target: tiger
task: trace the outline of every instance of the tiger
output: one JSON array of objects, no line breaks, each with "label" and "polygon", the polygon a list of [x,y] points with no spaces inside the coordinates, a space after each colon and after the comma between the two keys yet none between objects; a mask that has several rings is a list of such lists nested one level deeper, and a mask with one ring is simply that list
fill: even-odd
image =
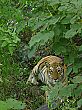
[{"label": "tiger", "polygon": [[[39,81],[37,80],[39,80],[44,83],[48,85],[50,87],[54,86],[57,81],[61,81],[63,84],[64,86],[66,82],[67,84],[66,77],[66,73],[65,75],[66,71],[66,66],[63,62],[63,60],[59,57],[51,55],[48,56],[44,57],[36,64],[38,65],[35,65],[35,66],[30,74],[28,79],[26,83],[27,84],[30,82],[35,85],[38,85],[39,83]],[[48,91],[47,93],[46,91],[47,96],[46,94],[46,103],[47,101]]]}]

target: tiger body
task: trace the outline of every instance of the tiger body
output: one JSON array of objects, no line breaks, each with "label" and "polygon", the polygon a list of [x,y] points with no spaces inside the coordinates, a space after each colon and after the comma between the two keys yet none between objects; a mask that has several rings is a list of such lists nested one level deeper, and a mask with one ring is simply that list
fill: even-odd
[{"label": "tiger body", "polygon": [[27,83],[30,82],[36,85],[37,83],[38,85],[38,83],[37,79],[41,80],[41,81],[50,86],[50,85],[54,85],[56,81],[61,81],[62,82],[66,79],[66,75],[65,74],[66,68],[64,67],[62,59],[56,56],[54,56],[50,55],[50,56],[45,57],[41,59],[33,69],[27,81]]},{"label": "tiger body", "polygon": [[[42,80],[40,81],[46,84],[50,87],[54,86],[57,81],[61,81],[63,84],[64,85],[68,84],[67,83],[66,75],[65,74],[66,68],[63,63],[62,59],[56,56],[54,56],[50,55],[50,56],[45,57],[41,59],[33,69],[27,81],[27,85],[29,81],[30,82],[34,84],[34,85],[38,84],[38,80]],[[46,93],[46,104],[48,99],[48,91],[44,92]]]}]

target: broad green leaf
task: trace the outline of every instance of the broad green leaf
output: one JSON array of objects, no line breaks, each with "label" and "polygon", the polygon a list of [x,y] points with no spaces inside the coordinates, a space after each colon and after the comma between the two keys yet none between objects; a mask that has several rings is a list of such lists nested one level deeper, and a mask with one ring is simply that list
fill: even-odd
[{"label": "broad green leaf", "polygon": [[[46,26],[44,25],[48,26],[46,25],[56,24],[60,18],[60,16],[56,16],[54,17],[50,17],[39,20],[35,19],[37,20],[33,19],[36,20],[32,23],[29,23],[29,25],[31,25],[33,31],[41,27],[42,26]],[[32,22],[31,20],[30,22]]]},{"label": "broad green leaf", "polygon": [[79,109],[82,105],[82,99],[81,99],[77,102],[78,107]]},{"label": "broad green leaf", "polygon": [[52,101],[55,97],[55,100],[58,96],[59,88],[57,87],[55,88],[53,88],[50,92],[48,98],[49,101]]},{"label": "broad green leaf", "polygon": [[[76,54],[74,54],[74,51],[68,54],[71,54],[69,56],[69,60],[72,65],[74,63],[74,59],[76,56]],[[72,50],[71,49],[71,51],[72,51]]]},{"label": "broad green leaf", "polygon": [[44,43],[48,41],[48,40],[53,38],[54,34],[54,32],[52,31],[48,32],[40,32],[36,34],[38,35],[34,35],[31,39],[29,43],[30,47],[31,47],[35,44],[40,42],[40,41]]},{"label": "broad green leaf", "polygon": [[68,76],[72,71],[72,67],[68,67],[66,73]]},{"label": "broad green leaf", "polygon": [[73,72],[76,73],[78,73],[78,67],[76,66],[73,67]]},{"label": "broad green leaf", "polygon": [[74,84],[69,84],[68,86],[61,88],[60,92],[59,93],[60,96],[67,97],[72,96],[73,89],[77,86]]},{"label": "broad green leaf", "polygon": [[41,27],[42,26],[46,25],[47,23],[47,19],[49,19],[51,15],[49,15],[45,13],[40,13],[40,19],[38,14],[38,17],[30,18],[28,21],[28,26],[32,28],[33,31]]},{"label": "broad green leaf", "polygon": [[53,45],[53,50],[54,50],[56,54],[65,53],[66,51],[66,49],[64,45],[63,46],[63,42],[61,45],[61,42],[55,42],[54,47]]},{"label": "broad green leaf", "polygon": [[76,8],[80,8],[81,5],[82,7],[82,0],[77,0],[79,1],[75,0],[74,1],[72,0],[69,2],[73,4],[74,4]]},{"label": "broad green leaf", "polygon": [[45,91],[48,91],[49,89],[49,87],[47,86],[42,86],[41,89]]},{"label": "broad green leaf", "polygon": [[74,89],[73,93],[76,98],[81,96],[82,92],[82,85],[78,85],[77,88]]},{"label": "broad green leaf", "polygon": [[29,51],[28,49],[28,57],[30,58],[35,54],[37,47],[35,44]]},{"label": "broad green leaf", "polygon": [[20,42],[20,40],[16,34],[17,33],[13,34],[13,41],[12,39],[13,43],[14,44],[15,44],[19,42]]},{"label": "broad green leaf", "polygon": [[60,0],[47,0],[50,4],[52,6],[60,3]]},{"label": "broad green leaf", "polygon": [[55,49],[56,54],[65,53],[66,51],[65,47],[63,46],[58,45],[60,46]]},{"label": "broad green leaf", "polygon": [[69,24],[72,17],[72,15],[69,15],[65,17],[61,22],[63,24]]},{"label": "broad green leaf", "polygon": [[80,17],[76,15],[72,17],[70,21],[71,24],[74,24],[79,18],[80,20]]},{"label": "broad green leaf", "polygon": [[40,21],[36,22],[37,23],[33,26],[35,27],[32,27],[32,29],[33,31],[44,25],[46,25],[47,21]]},{"label": "broad green leaf", "polygon": [[76,76],[72,79],[73,83],[81,83],[82,81],[82,76],[78,76],[80,75]]},{"label": "broad green leaf", "polygon": [[2,45],[0,46],[3,47],[4,47],[8,45],[8,42],[7,41],[3,41]]},{"label": "broad green leaf", "polygon": [[78,30],[82,28],[82,24],[80,23],[74,23],[76,24],[72,24],[71,27],[73,29],[77,31],[78,33]]},{"label": "broad green leaf", "polygon": [[0,110],[8,110],[8,106],[4,101],[0,101]]},{"label": "broad green leaf", "polygon": [[40,32],[41,32],[45,31],[48,26],[47,22],[41,29]]},{"label": "broad green leaf", "polygon": [[82,45],[80,46],[79,47],[79,51],[82,51]]},{"label": "broad green leaf", "polygon": [[27,22],[25,21],[21,21],[17,24],[16,29],[17,34],[19,34],[19,32],[20,32],[24,29],[27,24]]},{"label": "broad green leaf", "polygon": [[58,9],[59,11],[63,11],[67,10],[67,6],[63,5],[61,5]]},{"label": "broad green leaf", "polygon": [[28,21],[28,26],[30,27],[34,27],[35,23],[35,18],[30,18]]},{"label": "broad green leaf", "polygon": [[24,104],[26,103],[23,103],[20,101],[10,98],[11,99],[7,99],[6,102],[8,106],[9,104],[9,110],[10,108],[15,109],[24,109],[26,105]]},{"label": "broad green leaf", "polygon": [[82,25],[80,23],[76,23],[76,24],[71,25],[71,29],[66,32],[65,37],[66,38],[71,38],[77,34],[77,33],[81,33]]},{"label": "broad green leaf", "polygon": [[16,109],[20,109],[18,110],[23,109],[24,109],[26,105],[24,104],[26,103],[23,103],[20,101],[10,98],[10,99],[5,100],[7,101],[0,101],[0,110],[5,110]]},{"label": "broad green leaf", "polygon": [[51,17],[51,18],[47,20],[47,22],[49,25],[54,24],[54,25],[59,21],[60,17],[61,16],[53,16],[55,17]]},{"label": "broad green leaf", "polygon": [[68,0],[61,0],[61,3],[68,3],[70,1]]},{"label": "broad green leaf", "polygon": [[59,96],[62,97],[67,97],[71,96],[71,89],[63,88],[62,88],[59,93]]},{"label": "broad green leaf", "polygon": [[65,38],[71,38],[77,34],[76,30],[72,29],[71,29],[67,31],[65,35]]},{"label": "broad green leaf", "polygon": [[49,99],[49,101],[53,100],[55,98],[56,99],[59,95],[59,91],[61,91],[62,87],[63,86],[61,82],[56,82],[55,86],[51,88],[48,99]]},{"label": "broad green leaf", "polygon": [[12,56],[14,50],[14,46],[8,46],[9,51]]},{"label": "broad green leaf", "polygon": [[81,68],[82,68],[82,60],[78,58],[76,59],[75,59],[73,68],[73,72],[78,73],[78,69]]}]

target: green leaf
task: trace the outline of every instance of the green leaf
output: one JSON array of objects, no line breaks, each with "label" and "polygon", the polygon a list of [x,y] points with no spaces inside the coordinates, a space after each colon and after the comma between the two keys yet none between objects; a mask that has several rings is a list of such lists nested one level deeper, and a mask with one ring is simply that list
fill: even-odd
[{"label": "green leaf", "polygon": [[71,29],[66,32],[65,37],[66,38],[71,38],[77,34],[77,33],[81,33],[82,26],[81,23],[76,23],[71,25]]},{"label": "green leaf", "polygon": [[63,97],[61,96],[66,97],[64,96],[68,97],[71,96],[71,89],[64,88],[63,87],[59,93],[60,97]]},{"label": "green leaf", "polygon": [[8,106],[9,110],[10,108],[15,109],[24,109],[26,105],[24,104],[26,103],[23,103],[20,101],[10,98],[11,99],[7,99],[6,102]]},{"label": "green leaf", "polygon": [[60,3],[60,0],[47,0],[51,6],[55,5]]},{"label": "green leaf", "polygon": [[53,17],[51,17],[51,18],[47,20],[47,22],[49,25],[54,24],[54,25],[59,21],[60,17],[61,16],[57,16],[57,15]]},{"label": "green leaf", "polygon": [[9,51],[12,56],[14,50],[14,46],[8,46]]},{"label": "green leaf", "polygon": [[65,17],[61,22],[63,24],[69,24],[72,17],[72,15],[69,15]]},{"label": "green leaf", "polygon": [[77,88],[74,89],[73,93],[76,98],[81,96],[82,92],[82,85],[78,85]]},{"label": "green leaf", "polygon": [[28,57],[30,58],[35,54],[37,47],[35,44],[29,51],[28,49]]},{"label": "green leaf", "polygon": [[61,53],[65,53],[66,51],[65,44],[64,46],[62,42],[62,45],[61,42],[55,42],[54,47],[53,45],[53,49],[57,55]]},{"label": "green leaf", "polygon": [[63,11],[67,10],[67,6],[63,5],[61,5],[58,9],[59,11]]},{"label": "green leaf", "polygon": [[77,102],[78,107],[79,109],[82,105],[82,99],[81,99]]},{"label": "green leaf", "polygon": [[7,41],[3,41],[2,45],[0,46],[3,47],[4,47],[8,45],[8,42]]},{"label": "green leaf", "polygon": [[0,110],[8,110],[8,106],[4,101],[0,101]]},{"label": "green leaf", "polygon": [[16,34],[17,33],[13,34],[13,41],[12,39],[13,43],[13,44],[17,44],[20,40]]},{"label": "green leaf", "polygon": [[72,71],[72,67],[68,67],[66,73],[68,76]]},{"label": "green leaf", "polygon": [[65,38],[71,38],[77,34],[76,30],[72,29],[71,29],[67,31],[65,35]]},{"label": "green leaf", "polygon": [[82,45],[80,46],[79,47],[79,51],[82,51]]},{"label": "green leaf", "polygon": [[72,96],[73,89],[77,86],[74,84],[69,84],[68,86],[61,88],[60,92],[59,93],[60,96],[67,97]]},{"label": "green leaf", "polygon": [[38,21],[34,26],[33,28],[32,26],[32,29],[33,31],[46,24],[46,21]]},{"label": "green leaf", "polygon": [[82,60],[78,58],[76,58],[74,62],[73,71],[73,72],[78,73],[79,68],[82,68]]},{"label": "green leaf", "polygon": [[42,43],[42,44],[48,41],[48,40],[53,38],[54,34],[54,32],[52,31],[48,32],[40,32],[36,34],[38,35],[34,35],[31,39],[29,43],[30,48],[31,47],[37,43],[43,42]]},{"label": "green leaf", "polygon": [[49,89],[49,87],[47,86],[43,86],[42,85],[41,90],[48,91]]},{"label": "green leaf", "polygon": [[18,35],[19,33],[20,32],[25,28],[25,27],[27,23],[26,21],[21,21],[17,24],[16,31]]},{"label": "green leaf", "polygon": [[10,98],[10,99],[5,100],[7,101],[0,101],[0,110],[4,110],[17,109],[24,109],[26,106],[26,104],[21,102],[22,101],[20,101]]},{"label": "green leaf", "polygon": [[55,87],[54,89],[53,87],[49,94],[48,99],[50,101],[51,101],[55,98],[56,99],[58,97],[59,87]]},{"label": "green leaf", "polygon": [[78,73],[78,67],[77,66],[73,66],[73,71],[74,73]]},{"label": "green leaf", "polygon": [[[2,78],[0,76],[0,82],[3,82]],[[1,71],[1,70],[0,69],[0,71]]]},{"label": "green leaf", "polygon": [[82,81],[82,76],[78,76],[80,75],[76,76],[72,79],[73,83],[81,83]]},{"label": "green leaf", "polygon": [[50,89],[48,100],[51,101],[55,98],[56,99],[59,95],[59,91],[61,90],[62,86],[63,86],[61,82],[56,82],[55,86],[51,88],[51,91]]},{"label": "green leaf", "polygon": [[70,2],[75,5],[76,8],[80,8],[78,7],[82,6],[82,1],[80,0],[76,1],[78,0],[73,0],[75,1],[71,0]]},{"label": "green leaf", "polygon": [[[29,18],[28,25],[29,26],[32,28],[32,32],[33,31],[37,29],[42,26],[46,25],[47,21],[45,21],[46,17],[45,19],[41,19],[40,17],[40,19],[36,18],[31,18],[30,20]],[[43,18],[44,18],[44,17],[43,16]]]},{"label": "green leaf", "polygon": [[71,24],[73,24],[78,20],[81,18],[77,15],[76,15],[72,17],[70,21]]},{"label": "green leaf", "polygon": [[74,23],[76,24],[72,24],[71,27],[73,29],[77,31],[78,33],[78,30],[82,28],[82,24],[80,23]]}]

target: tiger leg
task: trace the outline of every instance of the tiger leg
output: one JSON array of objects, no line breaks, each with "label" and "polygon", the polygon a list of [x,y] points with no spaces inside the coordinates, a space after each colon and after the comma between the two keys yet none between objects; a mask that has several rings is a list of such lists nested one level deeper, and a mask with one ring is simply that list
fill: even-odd
[{"label": "tiger leg", "polygon": [[27,85],[29,82],[35,85],[38,84],[38,83],[33,73],[31,73],[26,83]]},{"label": "tiger leg", "polygon": [[36,65],[33,69],[29,76],[28,80],[27,80],[26,84],[30,83],[29,82],[35,85],[38,84],[37,80],[35,76],[36,75],[38,70],[38,66]]}]

